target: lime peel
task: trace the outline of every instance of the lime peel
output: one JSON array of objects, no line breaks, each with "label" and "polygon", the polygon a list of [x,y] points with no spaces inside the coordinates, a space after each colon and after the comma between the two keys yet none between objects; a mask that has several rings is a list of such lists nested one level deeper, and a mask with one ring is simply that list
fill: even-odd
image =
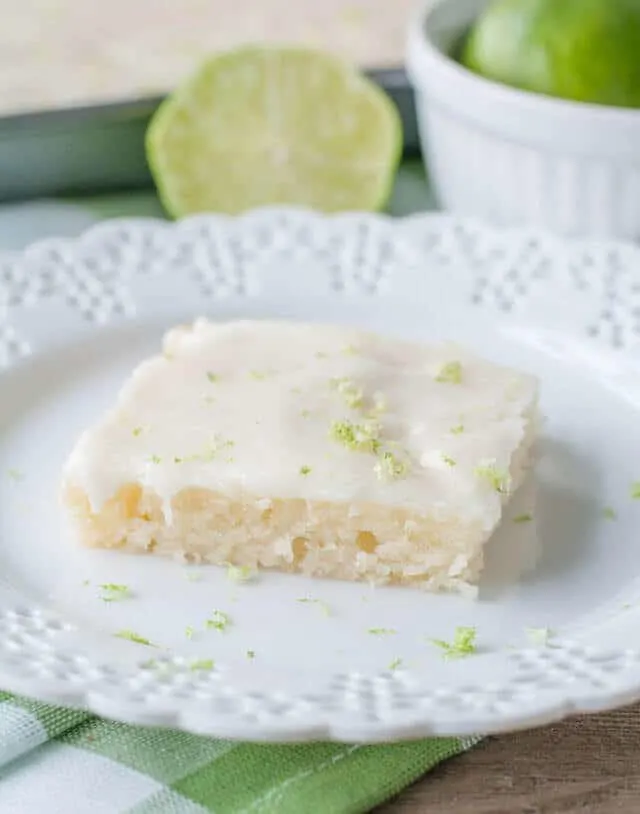
[{"label": "lime peel", "polygon": [[124,629],[115,633],[113,637],[119,638],[138,644],[153,647],[157,647],[151,641],[132,630]]},{"label": "lime peel", "polygon": [[455,628],[453,641],[449,642],[439,639],[432,639],[431,642],[442,651],[444,659],[453,659],[466,657],[477,652],[476,640],[477,634],[476,628],[464,626],[460,626]]},{"label": "lime peel", "polygon": [[131,598],[132,594],[128,586],[123,584],[109,583],[104,583],[99,585],[100,590],[101,592],[100,599],[105,602],[110,602],[121,601],[128,598]]}]

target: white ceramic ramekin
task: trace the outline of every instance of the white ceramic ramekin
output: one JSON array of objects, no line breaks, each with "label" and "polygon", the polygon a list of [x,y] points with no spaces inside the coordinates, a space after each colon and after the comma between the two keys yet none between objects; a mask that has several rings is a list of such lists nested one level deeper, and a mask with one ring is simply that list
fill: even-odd
[{"label": "white ceramic ramekin", "polygon": [[486,80],[467,70],[448,55],[489,0],[430,0],[412,22],[408,38],[407,69],[414,86],[423,151],[434,190],[443,207],[457,213],[478,217],[502,225],[527,225],[546,228],[564,235],[591,235],[640,240],[640,111],[569,102],[520,91]]}]

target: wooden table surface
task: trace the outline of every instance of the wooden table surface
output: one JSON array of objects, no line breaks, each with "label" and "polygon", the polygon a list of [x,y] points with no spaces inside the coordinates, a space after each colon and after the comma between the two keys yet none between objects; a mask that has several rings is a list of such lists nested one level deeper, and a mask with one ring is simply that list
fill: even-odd
[{"label": "wooden table surface", "polygon": [[442,764],[392,802],[378,809],[376,814],[525,814],[640,814],[640,705],[615,712],[579,718],[556,726],[487,739],[467,753]]}]

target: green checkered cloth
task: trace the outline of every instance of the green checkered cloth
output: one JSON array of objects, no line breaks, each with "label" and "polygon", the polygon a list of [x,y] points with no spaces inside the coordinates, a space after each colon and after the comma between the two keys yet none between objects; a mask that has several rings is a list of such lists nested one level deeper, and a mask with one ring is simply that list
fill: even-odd
[{"label": "green checkered cloth", "polygon": [[240,743],[186,734],[178,731],[131,726],[103,720],[82,711],[57,708],[0,692],[0,814],[122,814],[195,814],[205,812],[220,814],[349,814],[368,811],[390,798],[440,762],[471,747],[473,739],[447,738],[374,746],[321,743],[290,745]]}]

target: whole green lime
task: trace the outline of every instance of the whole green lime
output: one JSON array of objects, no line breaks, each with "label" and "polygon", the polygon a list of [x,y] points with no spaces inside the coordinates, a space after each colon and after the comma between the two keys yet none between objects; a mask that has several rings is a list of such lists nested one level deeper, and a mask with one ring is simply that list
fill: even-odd
[{"label": "whole green lime", "polygon": [[462,61],[465,66],[486,78],[521,89],[575,101],[623,107],[640,107],[640,0],[494,0],[486,8],[474,25],[463,48]]}]

